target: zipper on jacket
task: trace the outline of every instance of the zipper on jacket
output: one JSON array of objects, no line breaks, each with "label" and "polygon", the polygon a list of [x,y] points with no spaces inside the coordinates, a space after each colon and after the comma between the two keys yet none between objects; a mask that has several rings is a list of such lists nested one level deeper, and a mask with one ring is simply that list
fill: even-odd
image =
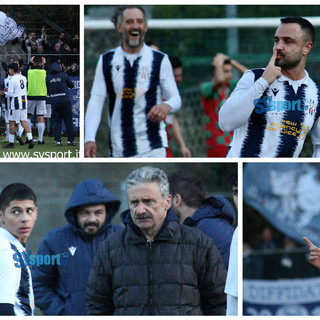
[{"label": "zipper on jacket", "polygon": [[154,313],[152,306],[153,306],[153,293],[151,287],[152,284],[151,281],[153,279],[152,268],[152,262],[153,264],[152,257],[153,239],[151,240],[147,240],[146,244],[148,251],[148,293],[148,300],[147,305],[148,313],[149,315],[153,315]]}]

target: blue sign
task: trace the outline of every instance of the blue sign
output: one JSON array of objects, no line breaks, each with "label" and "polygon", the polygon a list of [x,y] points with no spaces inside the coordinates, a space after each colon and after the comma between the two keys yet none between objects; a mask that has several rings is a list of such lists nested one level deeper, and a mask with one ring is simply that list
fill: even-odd
[{"label": "blue sign", "polygon": [[280,280],[253,280],[243,279],[243,315],[262,316],[297,316],[320,315],[320,278],[310,278],[306,279]]}]

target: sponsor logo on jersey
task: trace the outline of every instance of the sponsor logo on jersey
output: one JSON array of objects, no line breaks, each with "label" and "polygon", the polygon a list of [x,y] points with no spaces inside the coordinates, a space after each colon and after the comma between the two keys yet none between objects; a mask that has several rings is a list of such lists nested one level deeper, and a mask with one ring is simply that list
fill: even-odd
[{"label": "sponsor logo on jersey", "polygon": [[257,114],[261,114],[265,112],[280,112],[278,113],[289,111],[303,111],[307,112],[311,115],[313,115],[315,111],[316,107],[315,101],[311,99],[299,99],[291,101],[283,100],[276,101],[272,100],[272,96],[268,96],[259,99],[255,99],[254,102],[255,109],[254,110]]}]

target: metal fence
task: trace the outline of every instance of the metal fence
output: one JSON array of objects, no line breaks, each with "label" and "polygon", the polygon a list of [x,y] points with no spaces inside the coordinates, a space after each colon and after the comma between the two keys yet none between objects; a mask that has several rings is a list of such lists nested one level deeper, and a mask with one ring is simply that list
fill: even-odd
[{"label": "metal fence", "polygon": [[264,250],[244,250],[243,255],[243,279],[258,279],[269,280],[284,279],[307,278],[319,276],[319,270],[313,266],[309,261],[309,252],[308,248],[300,247],[296,247],[290,249],[280,248]]}]

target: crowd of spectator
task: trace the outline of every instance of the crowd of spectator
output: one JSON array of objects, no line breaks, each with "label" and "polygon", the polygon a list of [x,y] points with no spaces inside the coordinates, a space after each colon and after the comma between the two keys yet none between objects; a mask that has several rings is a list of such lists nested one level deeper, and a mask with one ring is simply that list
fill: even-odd
[{"label": "crowd of spectator", "polygon": [[[69,95],[69,91],[74,85],[69,76],[79,76],[79,35],[77,34],[71,39],[66,32],[61,32],[49,42],[45,27],[42,27],[40,38],[35,31],[24,34],[23,38],[14,40],[1,50],[7,49],[6,53],[2,56],[2,67],[0,79],[7,79],[3,82],[8,86],[8,80],[11,76],[9,73],[10,65],[17,64],[22,75],[27,78],[27,92],[28,104],[27,102],[28,125],[31,129],[34,125],[38,127],[38,144],[44,144],[43,137],[45,126],[47,122],[47,132],[49,136],[55,136],[56,145],[61,146],[61,130],[62,120],[64,121],[68,134],[68,146],[75,146],[73,128],[72,107]],[[10,141],[10,136],[8,128],[9,122],[7,114],[11,102],[2,99],[3,116],[6,123],[6,137],[4,141]],[[34,100],[41,102],[45,107],[37,106],[35,111],[31,106]],[[22,131],[16,134],[20,141]],[[31,76],[35,72],[39,73],[39,77]],[[14,147],[13,142],[9,147]],[[40,77],[40,73],[44,75]]]},{"label": "crowd of spectator", "polygon": [[54,62],[61,62],[63,66],[63,71],[68,73],[71,77],[79,74],[79,34],[75,34],[72,38],[68,37],[66,32],[62,31],[59,34],[49,42],[45,27],[43,26],[41,30],[41,36],[39,37],[35,31],[26,32],[20,41],[21,47],[20,53],[14,50],[10,50],[6,54],[2,56],[2,68],[7,76],[8,65],[13,62],[18,62],[21,71],[28,65],[32,56],[41,56],[46,59],[48,68]]},{"label": "crowd of spectator", "polygon": [[262,229],[259,239],[251,241],[244,239],[243,248],[243,273],[244,279],[262,279],[267,280],[286,279],[310,277],[316,275],[317,271],[309,262],[309,251],[305,246],[282,234],[270,227],[267,226]]}]

